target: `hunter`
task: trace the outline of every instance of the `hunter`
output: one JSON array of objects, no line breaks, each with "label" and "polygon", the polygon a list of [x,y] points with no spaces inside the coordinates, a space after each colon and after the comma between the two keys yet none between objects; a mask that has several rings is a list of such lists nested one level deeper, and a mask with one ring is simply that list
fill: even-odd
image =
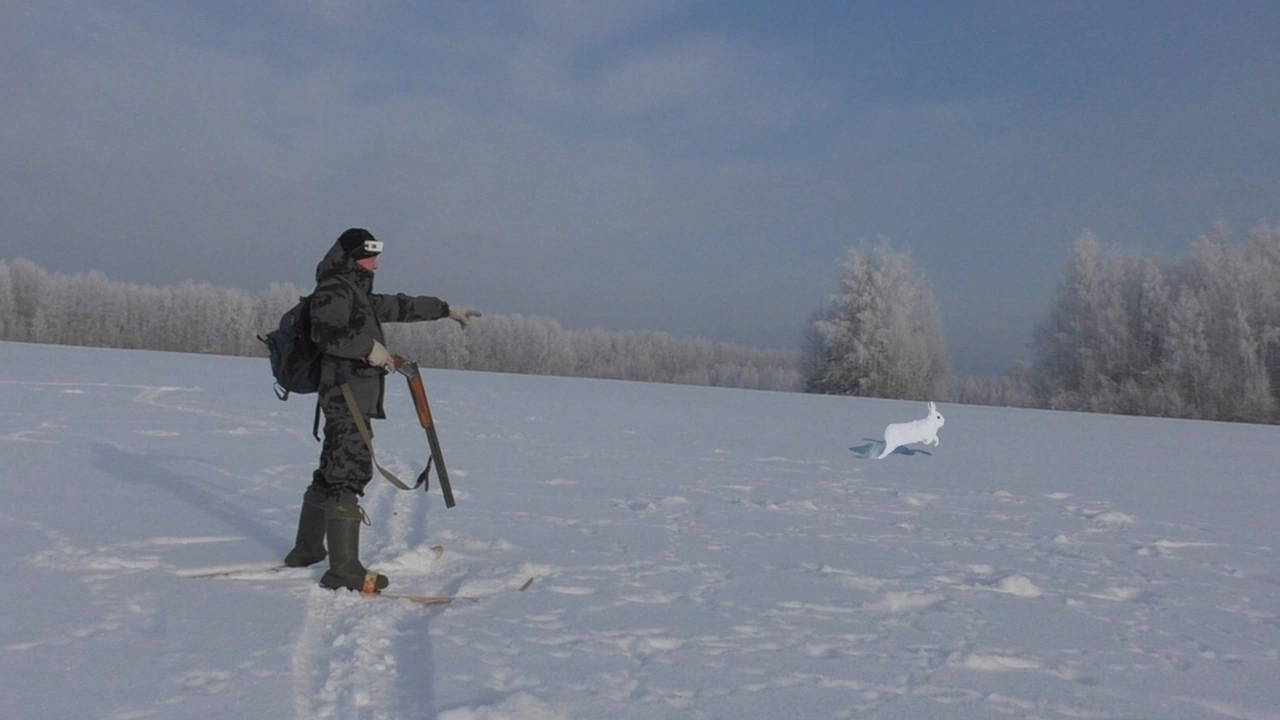
[{"label": "hunter", "polygon": [[287,566],[304,568],[326,558],[326,536],[329,566],[320,583],[329,589],[384,589],[389,583],[387,576],[366,570],[359,559],[359,532],[364,513],[358,502],[373,474],[373,452],[360,433],[352,411],[341,389],[344,383],[349,386],[355,405],[371,432],[371,418],[385,418],[383,403],[386,374],[396,371],[392,353],[387,349],[381,323],[429,321],[448,317],[465,328],[481,312],[450,304],[435,297],[381,294],[373,292],[373,280],[384,245],[366,229],[352,228],[343,232],[315,269],[316,288],[311,301],[311,337],[322,354],[318,406],[324,417],[323,443],[318,466],[303,497],[295,544],[284,560]]}]

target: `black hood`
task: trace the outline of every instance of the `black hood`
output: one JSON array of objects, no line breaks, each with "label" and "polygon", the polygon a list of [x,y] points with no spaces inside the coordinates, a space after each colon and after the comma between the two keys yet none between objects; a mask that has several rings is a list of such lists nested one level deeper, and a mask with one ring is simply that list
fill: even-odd
[{"label": "black hood", "polygon": [[361,268],[353,257],[346,252],[339,239],[332,246],[316,267],[315,278],[317,284],[331,278],[340,277],[345,280],[368,292],[372,290],[373,273]]}]

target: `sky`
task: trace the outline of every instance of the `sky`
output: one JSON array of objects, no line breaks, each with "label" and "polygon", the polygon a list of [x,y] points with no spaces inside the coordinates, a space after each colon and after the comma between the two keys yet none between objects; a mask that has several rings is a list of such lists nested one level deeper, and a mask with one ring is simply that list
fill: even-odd
[{"label": "sky", "polygon": [[[265,359],[0,343],[0,577],[0,692],[7,717],[76,720],[296,718],[300,720],[775,720],[779,718],[956,720],[1110,718],[1201,720],[1276,720],[1280,715],[1280,578],[1276,427],[943,404],[938,445],[909,444],[880,461],[869,456],[886,423],[924,416],[925,403],[673,385],[441,370],[423,372],[457,504],[446,509],[434,479],[429,492],[404,492],[377,478],[362,500],[361,561],[390,577],[388,592],[457,596],[444,607],[323,590],[317,584],[327,565],[271,572],[293,543],[298,510],[318,454],[307,401],[278,402],[268,388]],[[428,452],[403,382],[388,384],[387,419],[375,422],[379,463],[412,478]]]},{"label": "sky", "polygon": [[364,226],[387,244],[377,289],[432,295],[492,312],[550,317],[569,329],[654,330],[754,347],[797,348],[810,315],[835,291],[845,250],[883,236],[912,255],[933,289],[958,374],[994,374],[1029,356],[1027,344],[1063,275],[1072,242],[1087,229],[1106,242],[1157,257],[1177,257],[1220,222],[1238,237],[1280,215],[1280,4],[1258,1],[1012,2],[675,0],[434,2],[266,0],[259,2],[0,0],[5,22],[0,30],[0,259],[29,258],[51,272],[103,271],[112,279],[161,285],[191,280],[258,291],[277,280],[310,285],[315,264],[342,229]]}]

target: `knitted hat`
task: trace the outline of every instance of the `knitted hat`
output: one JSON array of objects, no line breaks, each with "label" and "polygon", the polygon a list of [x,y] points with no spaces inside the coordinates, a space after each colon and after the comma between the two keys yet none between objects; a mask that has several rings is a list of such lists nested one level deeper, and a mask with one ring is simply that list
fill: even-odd
[{"label": "knitted hat", "polygon": [[375,239],[373,235],[368,230],[361,228],[352,228],[347,230],[339,237],[338,241],[346,254],[352,258],[359,259],[375,256],[382,252],[383,243]]}]

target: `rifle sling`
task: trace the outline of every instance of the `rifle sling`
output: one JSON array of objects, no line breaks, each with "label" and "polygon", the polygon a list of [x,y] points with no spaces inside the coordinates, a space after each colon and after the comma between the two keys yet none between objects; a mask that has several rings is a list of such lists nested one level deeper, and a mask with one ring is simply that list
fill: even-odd
[{"label": "rifle sling", "polygon": [[349,384],[344,381],[340,387],[349,410],[360,434],[370,452],[374,465],[384,478],[400,489],[408,491],[422,486],[421,477],[417,486],[410,487],[392,473],[381,466],[377,461],[372,441],[372,437],[363,415],[359,408]]}]

